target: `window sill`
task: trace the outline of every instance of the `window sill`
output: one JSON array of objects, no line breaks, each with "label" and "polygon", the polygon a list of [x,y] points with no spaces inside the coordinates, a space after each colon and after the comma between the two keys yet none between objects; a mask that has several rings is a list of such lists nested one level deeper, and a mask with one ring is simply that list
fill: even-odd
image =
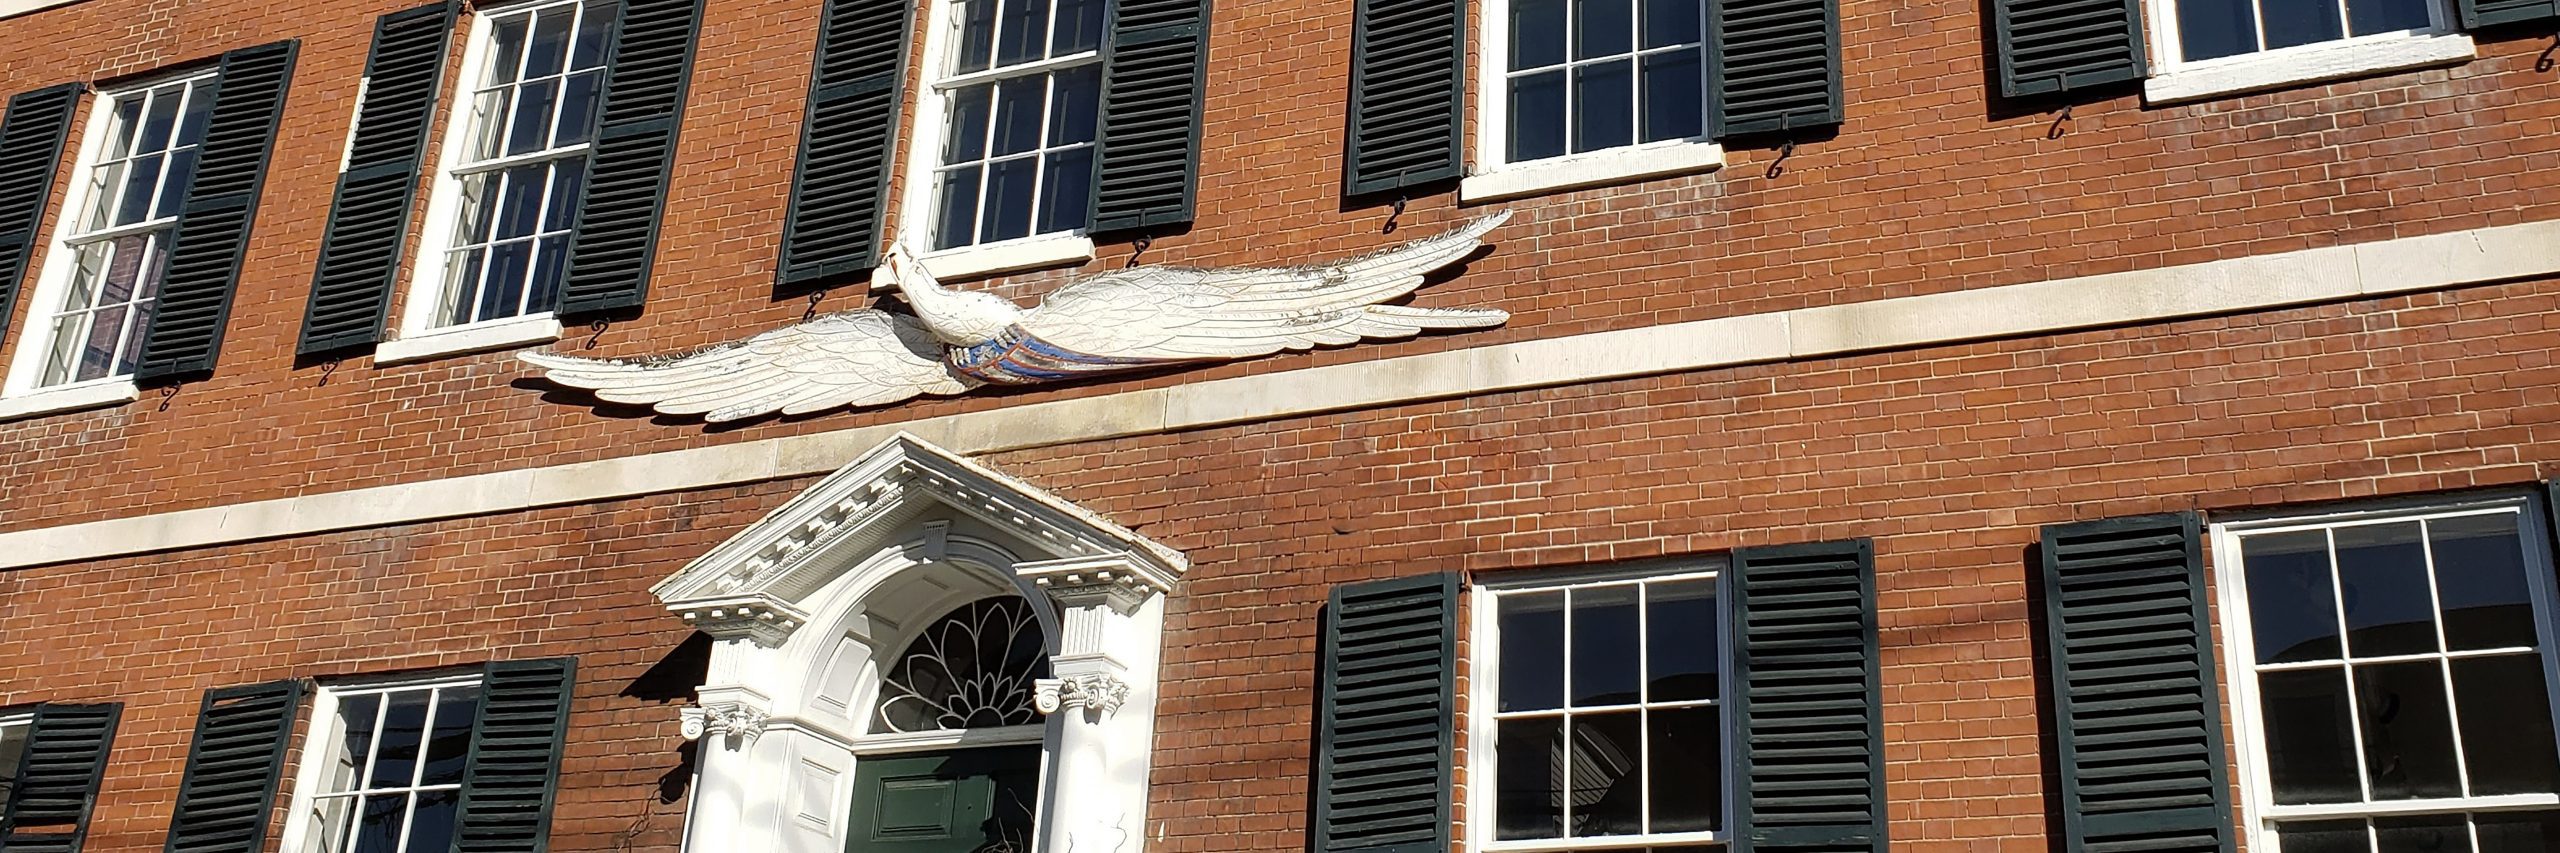
[{"label": "window sill", "polygon": [[0,19],[16,16],[58,6],[69,5],[83,0],[0,0]]},{"label": "window sill", "polygon": [[514,318],[419,332],[377,344],[373,361],[376,366],[404,364],[444,357],[518,347],[557,341],[563,333],[563,326],[553,314],[544,313]]},{"label": "window sill", "polygon": [[[918,259],[934,277],[947,281],[979,278],[1016,271],[1082,264],[1095,258],[1095,242],[1081,233],[1068,232],[944,250],[922,255]],[[891,286],[884,278],[874,278],[873,290],[884,290]]]},{"label": "window sill", "polygon": [[40,389],[0,398],[0,421],[10,421],[43,415],[117,406],[139,399],[139,388],[129,377],[93,381],[80,384]]},{"label": "window sill", "polygon": [[1683,142],[1676,144],[1602,151],[1570,157],[1495,166],[1462,179],[1459,186],[1460,201],[1469,203],[1491,201],[1661,177],[1710,171],[1719,168],[1726,162],[1720,145],[1707,142]]},{"label": "window sill", "polygon": [[2154,74],[2145,83],[2145,103],[2152,105],[2171,104],[2297,86],[2350,77],[2461,63],[2476,57],[2476,48],[2470,36],[2459,34],[2431,34],[2326,44],[2259,53],[2198,64]]}]

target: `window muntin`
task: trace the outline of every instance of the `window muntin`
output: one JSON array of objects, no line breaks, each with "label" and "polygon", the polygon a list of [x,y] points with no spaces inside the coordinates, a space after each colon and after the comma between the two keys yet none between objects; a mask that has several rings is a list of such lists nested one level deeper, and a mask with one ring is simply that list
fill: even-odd
[{"label": "window muntin", "polygon": [[450,172],[459,198],[441,265],[441,288],[429,327],[455,326],[549,312],[556,301],[587,164],[604,75],[606,43],[618,6],[607,0],[565,0],[488,11],[476,29],[478,63],[457,132],[462,134]]},{"label": "window muntin", "polygon": [[481,689],[477,678],[385,686],[328,689],[321,707],[329,720],[315,735],[320,738],[303,760],[322,762],[314,789],[301,805],[301,853],[433,853],[450,847]]},{"label": "window muntin", "polygon": [[1051,674],[1042,631],[1029,601],[1018,596],[1002,596],[969,603],[930,623],[885,670],[873,727],[875,732],[908,733],[1031,725],[1041,720],[1034,701],[1034,682]]},{"label": "window muntin", "polygon": [[2163,52],[2178,62],[2196,62],[2367,37],[2439,31],[2446,25],[2440,0],[2159,0],[2168,14],[2155,19],[2154,26],[2163,28],[2171,49]]},{"label": "window muntin", "polygon": [[933,174],[931,246],[947,249],[1080,229],[1085,226],[1090,200],[1100,96],[1104,0],[957,0],[956,42],[934,89],[945,106],[942,143]]},{"label": "window muntin", "polygon": [[214,75],[203,74],[106,95],[96,108],[105,111],[104,122],[86,147],[78,209],[64,235],[62,250],[71,259],[66,291],[38,321],[46,336],[35,387],[51,387],[128,376],[135,370],[144,334],[143,322],[157,294],[181,206],[192,176],[212,99],[206,87]]},{"label": "window muntin", "polygon": [[0,714],[0,804],[5,804],[14,796],[19,769],[24,755],[32,723],[32,714]]},{"label": "window muntin", "polygon": [[1500,97],[1504,105],[1504,161],[1514,163],[1702,136],[1705,99],[1703,45],[1705,4],[1700,0],[1511,0],[1505,18],[1504,63]]},{"label": "window muntin", "polygon": [[2487,505],[2376,513],[2228,527],[2219,547],[2227,550],[2225,623],[2243,699],[2235,709],[2249,735],[2255,810],[2285,853],[2413,849],[2542,851],[2560,843],[2560,762],[2552,716],[2549,557],[2540,543],[2543,532],[2523,501]]},{"label": "window muntin", "polygon": [[1496,587],[1481,598],[1479,658],[1492,664],[1478,670],[1477,731],[1491,736],[1472,752],[1493,780],[1491,831],[1481,834],[1482,850],[1562,849],[1585,846],[1675,845],[1721,839],[1724,798],[1722,639],[1716,572],[1704,571],[1647,577]]}]

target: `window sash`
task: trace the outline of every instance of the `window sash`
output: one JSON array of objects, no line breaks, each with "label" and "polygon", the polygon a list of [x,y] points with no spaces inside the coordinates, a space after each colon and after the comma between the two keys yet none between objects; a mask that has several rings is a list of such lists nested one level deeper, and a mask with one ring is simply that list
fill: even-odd
[{"label": "window sash", "polygon": [[[157,158],[159,165],[151,175],[155,185],[143,203],[145,214],[160,208],[168,191],[167,167],[181,153],[198,149],[201,142],[181,142],[189,111],[207,83],[219,76],[210,71],[111,93],[96,108],[106,112],[97,138],[83,144],[89,159],[77,174],[83,175],[88,194],[69,221],[72,226],[62,242],[66,248],[77,249],[80,245],[175,225],[180,212],[174,202],[164,215],[118,225],[134,172],[116,168],[146,157]],[[128,149],[120,155],[109,156],[109,147],[129,133],[138,141],[141,129],[124,125],[117,112],[125,102],[140,100],[137,121],[148,123],[153,104],[173,87],[180,102],[172,113],[169,137],[161,147],[148,152]],[[114,169],[113,186],[100,179]]]},{"label": "window sash", "polygon": [[[281,851],[307,850],[313,841],[330,844],[329,850],[353,850],[353,835],[363,827],[359,810],[366,797],[404,796],[399,827],[399,844],[405,848],[412,833],[420,794],[461,790],[468,778],[447,784],[420,784],[427,766],[426,748],[437,726],[444,691],[485,686],[483,677],[472,675],[420,680],[323,687],[314,706],[315,721],[304,751],[296,794]],[[367,788],[382,750],[384,726],[393,694],[428,693],[427,711],[421,723],[414,762],[406,785]],[[350,769],[345,790],[331,790],[330,769],[349,764],[344,735],[346,701],[374,697],[373,735],[367,742],[362,760]],[[324,841],[315,835],[329,829],[322,816],[331,802],[348,802],[335,838]]]},{"label": "window sash", "polygon": [[[2445,0],[2424,0],[2430,21],[2427,27],[2357,35],[2351,33],[2342,38],[2276,48],[2267,48],[2264,0],[2249,0],[2257,48],[2234,55],[2189,61],[2184,58],[2185,36],[2179,25],[2179,0],[2146,0],[2146,13],[2155,49],[2155,74],[2165,70],[2244,62],[2263,57],[2296,51],[2315,50],[2343,44],[2446,34],[2452,31],[2451,10]],[[2337,4],[2342,30],[2351,25],[2345,0],[2332,0]]]}]

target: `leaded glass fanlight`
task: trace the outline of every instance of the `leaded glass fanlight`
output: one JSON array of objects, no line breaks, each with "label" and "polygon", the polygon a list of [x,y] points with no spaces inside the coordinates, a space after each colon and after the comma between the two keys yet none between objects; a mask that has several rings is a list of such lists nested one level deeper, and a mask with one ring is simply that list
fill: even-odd
[{"label": "leaded glass fanlight", "polygon": [[929,624],[887,668],[874,723],[875,731],[900,733],[1028,725],[1041,718],[1034,705],[1034,680],[1049,676],[1050,670],[1037,617],[1023,597],[1006,596],[984,599],[960,607]]}]

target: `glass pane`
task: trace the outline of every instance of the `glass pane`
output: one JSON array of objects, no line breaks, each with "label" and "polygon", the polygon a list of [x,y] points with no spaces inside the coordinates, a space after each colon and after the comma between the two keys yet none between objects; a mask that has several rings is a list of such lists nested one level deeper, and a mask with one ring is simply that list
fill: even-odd
[{"label": "glass pane", "polygon": [[507,125],[505,119],[513,97],[512,88],[478,94],[472,107],[470,140],[466,160],[475,162],[495,158],[498,154],[504,131]]},{"label": "glass pane", "polygon": [[1650,49],[1675,45],[1687,45],[1701,42],[1701,22],[1705,5],[1699,0],[1643,0],[1640,19],[1642,47]]},{"label": "glass pane", "polygon": [[541,82],[525,84],[519,88],[509,131],[506,154],[517,155],[543,150],[548,147],[551,131],[551,122],[560,92],[561,80],[554,79]]},{"label": "glass pane", "polygon": [[559,74],[564,68],[572,23],[576,10],[574,6],[557,6],[540,11],[534,23],[525,61],[524,80]]},{"label": "glass pane", "polygon": [[0,801],[4,801],[13,789],[16,772],[23,754],[30,725],[20,722],[0,727]]},{"label": "glass pane", "polygon": [[1638,588],[1634,585],[1576,589],[1569,592],[1571,641],[1567,692],[1574,706],[1624,705],[1640,702]]},{"label": "glass pane", "polygon": [[450,254],[445,278],[446,286],[443,303],[447,309],[442,325],[456,325],[473,321],[473,310],[477,303],[480,279],[484,269],[485,249],[474,248]]},{"label": "glass pane", "polygon": [[421,772],[418,785],[454,784],[460,782],[467,757],[480,689],[475,686],[442,689],[439,693],[432,721],[432,731],[425,748],[425,766]]},{"label": "glass pane", "polygon": [[353,843],[350,848],[353,853],[396,853],[402,833],[402,823],[407,807],[407,795],[403,794],[364,797]]},{"label": "glass pane", "polygon": [[1088,65],[1055,73],[1048,145],[1057,146],[1093,141],[1098,124],[1098,105],[1100,90],[1100,65]]},{"label": "glass pane", "polygon": [[1041,206],[1037,232],[1042,233],[1066,231],[1084,226],[1091,202],[1090,189],[1094,170],[1092,147],[1080,147],[1045,155],[1047,173],[1041,188]]},{"label": "glass pane", "polygon": [[213,99],[206,96],[201,87],[191,85],[175,144],[181,146],[192,146],[201,142]]},{"label": "glass pane", "polygon": [[1649,711],[1647,768],[1651,776],[1651,833],[1711,831],[1721,828],[1720,814],[1723,792],[1720,709],[1710,706]]},{"label": "glass pane", "polygon": [[152,207],[152,201],[160,183],[160,172],[164,155],[152,154],[130,161],[122,178],[123,183],[116,209],[115,224],[128,225],[144,221]]},{"label": "glass pane", "polygon": [[178,213],[193,176],[198,156],[198,148],[184,148],[170,155],[169,165],[164,174],[160,191],[150,216],[157,218],[174,216]]},{"label": "glass pane", "polygon": [[2534,646],[2537,638],[2516,514],[2502,513],[2432,520],[2428,526],[2447,647],[2457,650]]},{"label": "glass pane", "polygon": [[997,85],[995,124],[990,140],[992,156],[1021,153],[1039,146],[1047,84],[1045,74],[1003,81]]},{"label": "glass pane", "polygon": [[1104,7],[1104,0],[1057,0],[1054,42],[1051,49],[1052,56],[1062,56],[1098,49],[1101,38]]},{"label": "glass pane", "polygon": [[605,0],[585,4],[574,43],[570,66],[572,70],[600,68],[603,64],[605,41],[618,14],[618,3]]},{"label": "glass pane", "polygon": [[2471,853],[2469,827],[2463,814],[2397,817],[2377,817],[2373,821],[2377,853]]},{"label": "glass pane", "polygon": [[122,305],[99,310],[92,319],[87,336],[81,348],[81,366],[75,378],[82,381],[103,378],[116,368],[120,336],[124,329],[129,307]]},{"label": "glass pane", "polygon": [[1619,60],[1574,68],[1574,137],[1572,148],[1577,153],[1631,144],[1633,119],[1632,60]]},{"label": "glass pane", "polygon": [[118,241],[106,241],[88,244],[78,248],[79,254],[68,292],[62,304],[62,311],[84,310],[97,306],[100,285],[106,276]]},{"label": "glass pane", "polygon": [[1712,579],[1649,584],[1646,589],[1646,659],[1648,687],[1647,701],[1655,702],[1716,699],[1719,694],[1718,614]]},{"label": "glass pane", "polygon": [[358,790],[357,779],[370,755],[380,702],[379,695],[359,695],[343,698],[337,714],[338,748],[322,789],[322,793],[336,793]]},{"label": "glass pane", "polygon": [[347,797],[328,797],[314,802],[302,850],[306,853],[341,853],[348,834],[348,818],[357,798]]},{"label": "glass pane", "polygon": [[2277,831],[2280,853],[2370,853],[2366,825],[2360,820],[2339,821],[2309,821],[2280,824]]},{"label": "glass pane", "polygon": [[956,90],[951,97],[951,113],[944,148],[943,163],[947,165],[976,161],[985,158],[987,124],[994,88],[993,83]]},{"label": "glass pane", "polygon": [[124,193],[125,184],[123,177],[128,167],[128,163],[120,162],[97,169],[86,205],[88,209],[81,226],[81,231],[95,231],[108,227],[113,209]]},{"label": "glass pane", "polygon": [[505,239],[532,235],[541,218],[544,194],[549,182],[548,163],[535,163],[506,170],[495,204],[496,239]]},{"label": "glass pane", "polygon": [[1030,232],[1038,162],[1036,158],[1020,158],[989,164],[981,243],[1027,236]]},{"label": "glass pane", "polygon": [[550,179],[552,184],[540,227],[546,232],[566,230],[571,226],[586,173],[584,156],[577,156],[554,162]]},{"label": "glass pane", "polygon": [[116,238],[108,243],[111,260],[106,274],[100,284],[101,290],[97,296],[96,304],[103,305],[126,303],[132,300],[145,271],[154,258],[153,246],[155,234],[143,233]]},{"label": "glass pane", "polygon": [[1570,836],[1577,837],[1642,834],[1642,712],[1630,711],[1572,717],[1568,723],[1572,748],[1570,774]]},{"label": "glass pane", "polygon": [[492,29],[489,65],[482,87],[486,88],[518,80],[517,73],[523,61],[527,32],[532,16],[528,14],[516,14],[499,18]]},{"label": "glass pane", "polygon": [[2444,671],[2435,660],[2357,666],[2355,670],[2367,772],[2375,800],[2461,796],[2459,773],[2453,752],[2452,723],[2445,692]]},{"label": "glass pane", "polygon": [[385,707],[381,729],[377,734],[373,767],[367,777],[369,788],[406,787],[412,784],[420,756],[431,698],[429,690],[404,690],[384,695]]},{"label": "glass pane", "polygon": [[2560,750],[2555,750],[2551,713],[2540,655],[2522,654],[2452,660],[2450,665],[2466,760],[2475,795],[2560,793]]},{"label": "glass pane", "polygon": [[591,71],[574,75],[566,79],[557,123],[554,129],[556,147],[564,147],[585,142],[591,138],[603,72]]},{"label": "glass pane", "polygon": [[408,830],[407,853],[439,853],[453,849],[453,834],[456,820],[459,792],[454,790],[419,792]]},{"label": "glass pane", "polygon": [[2422,529],[2417,521],[2343,527],[2332,530],[2341,598],[2344,603],[2350,653],[2357,658],[2430,652],[2438,650]]},{"label": "glass pane", "polygon": [[1566,18],[1567,0],[1514,0],[1509,25],[1510,53],[1509,70],[1519,70],[1560,64],[1565,61]]},{"label": "glass pane", "polygon": [[134,151],[138,153],[162,152],[169,148],[186,87],[182,85],[159,89],[150,100],[142,120]]},{"label": "glass pane", "polygon": [[2262,19],[2266,27],[2266,45],[2269,50],[2339,39],[2344,35],[2336,0],[2262,0]]},{"label": "glass pane", "polygon": [[1045,56],[1045,41],[1049,31],[1047,0],[1001,0],[1000,19],[997,23],[997,65],[1012,65],[1035,61]]},{"label": "glass pane", "polygon": [[490,215],[493,204],[492,195],[500,179],[499,173],[482,173],[463,177],[461,195],[453,241],[457,246],[484,243],[489,240],[489,227],[494,218]]},{"label": "glass pane", "polygon": [[2249,0],[2179,0],[2176,5],[2181,52],[2185,61],[2199,61],[2257,51],[2257,36],[2254,12]]},{"label": "glass pane", "polygon": [[2523,812],[2519,813],[2484,813],[2473,816],[2478,843],[2478,853],[2545,853],[2560,848],[2560,812]]},{"label": "glass pane", "polygon": [[1029,724],[1041,719],[1034,707],[1033,682],[1049,674],[1041,633],[1029,603],[1018,596],[985,598],[952,611],[920,630],[885,672],[875,719],[890,730],[906,732]]},{"label": "glass pane", "polygon": [[981,179],[981,166],[970,166],[938,172],[937,210],[939,214],[935,229],[935,248],[947,248],[976,243],[974,229]]},{"label": "glass pane", "polygon": [[953,68],[955,75],[985,70],[991,65],[996,0],[960,0],[961,37]]},{"label": "glass pane", "polygon": [[1648,142],[1701,136],[1704,99],[1699,49],[1682,49],[1642,58],[1642,93],[1643,115],[1641,141]]},{"label": "glass pane", "polygon": [[2350,720],[2344,674],[2339,667],[2262,673],[2259,677],[2261,700],[2274,801],[2282,805],[2358,801],[2362,796],[2355,760],[2355,743]]},{"label": "glass pane", "polygon": [[523,312],[523,299],[533,244],[528,240],[500,244],[491,248],[490,262],[477,309],[477,318],[486,319],[517,316]]},{"label": "glass pane", "polygon": [[140,323],[149,303],[144,301],[128,309],[118,309],[124,312],[119,322],[123,342],[115,355],[113,373],[117,375],[129,375],[138,368],[141,351],[145,336],[133,328]]},{"label": "glass pane", "polygon": [[2358,36],[2426,28],[2432,25],[2426,0],[2347,0],[2350,34]]},{"label": "glass pane", "polygon": [[39,385],[49,386],[69,383],[78,367],[77,351],[82,339],[80,331],[90,315],[84,312],[59,316],[55,321],[44,372]]},{"label": "glass pane", "polygon": [[1561,69],[1512,79],[1510,84],[1509,119],[1509,160],[1516,162],[1559,156],[1565,153],[1565,72]]},{"label": "glass pane", "polygon": [[135,94],[118,99],[115,104],[115,111],[111,116],[107,139],[108,143],[104,153],[105,159],[117,159],[129,156],[135,150],[134,145],[148,97],[142,94]]},{"label": "glass pane", "polygon": [[1563,837],[1563,779],[1561,717],[1503,720],[1497,724],[1496,837],[1501,840]]},{"label": "glass pane", "polygon": [[1627,53],[1632,50],[1633,25],[1631,0],[1579,0],[1575,4],[1576,18],[1574,25],[1574,59],[1586,59]]},{"label": "glass pane", "polygon": [[2254,639],[2255,657],[2261,664],[2338,658],[2337,617],[2324,530],[2309,530],[2244,537],[2242,547],[2249,608],[2249,627]]},{"label": "glass pane", "polygon": [[539,240],[534,265],[527,286],[529,290],[526,302],[527,312],[552,310],[556,304],[559,286],[564,275],[569,239],[566,235],[543,237]]},{"label": "glass pane", "polygon": [[1546,710],[1563,706],[1563,592],[1500,595],[1498,609],[1500,648],[1498,683],[1500,711]]}]

